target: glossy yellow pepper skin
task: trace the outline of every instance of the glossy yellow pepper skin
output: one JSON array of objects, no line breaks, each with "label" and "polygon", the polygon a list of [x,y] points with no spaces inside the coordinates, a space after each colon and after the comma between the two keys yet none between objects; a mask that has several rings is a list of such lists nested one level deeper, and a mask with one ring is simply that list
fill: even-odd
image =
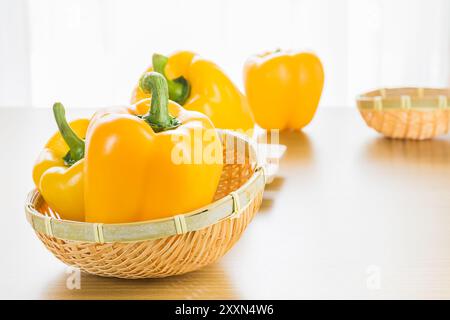
[{"label": "glossy yellow pepper skin", "polygon": [[[154,70],[164,75],[169,83],[169,89],[170,99],[179,103],[186,109],[201,112],[208,116],[217,128],[226,129],[239,130],[245,132],[253,130],[254,124],[253,117],[246,98],[218,66],[212,62],[201,57],[192,52],[186,51],[179,51],[168,57],[157,54],[153,55],[152,66],[146,72]],[[137,86],[134,91],[131,101],[135,103],[142,99],[149,97],[149,94],[144,92]]]},{"label": "glossy yellow pepper skin", "polygon": [[[61,133],[57,131],[50,139],[36,161],[33,170],[33,180],[37,188],[49,206],[58,213],[61,219],[79,221],[84,221],[84,159],[82,158],[70,165],[63,159],[69,154],[69,147]],[[65,123],[66,127],[65,130],[71,130],[79,137],[84,138],[89,122],[87,119],[81,119],[70,122],[70,124]],[[60,108],[56,103],[53,110]]]},{"label": "glossy yellow pepper skin", "polygon": [[319,103],[324,83],[324,71],[320,60],[315,54],[303,52],[287,52],[277,51],[254,56],[247,60],[244,69],[244,79],[246,94],[257,124],[265,129],[301,129],[310,123],[313,118]]},{"label": "glossy yellow pepper skin", "polygon": [[[185,110],[176,103],[168,100],[168,89],[166,79],[160,74],[153,71],[142,76],[140,83],[142,88],[152,92],[152,98],[143,100],[134,106],[97,112],[91,120],[86,138],[85,173],[85,197],[86,221],[102,223],[122,223],[158,219],[188,212],[206,205],[212,201],[217,188],[222,170],[222,145],[211,121],[202,113]],[[174,156],[181,150],[188,150],[196,140],[196,134],[200,134],[201,153],[210,148],[214,149],[214,161],[184,162],[180,163],[174,160]]]}]

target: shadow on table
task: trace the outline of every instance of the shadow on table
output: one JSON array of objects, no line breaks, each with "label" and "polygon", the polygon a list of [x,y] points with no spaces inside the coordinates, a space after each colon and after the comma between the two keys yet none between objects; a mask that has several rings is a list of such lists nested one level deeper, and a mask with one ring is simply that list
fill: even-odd
[{"label": "shadow on table", "polygon": [[284,131],[280,133],[280,144],[283,144],[287,146],[287,150],[285,155],[281,162],[281,167],[285,163],[291,165],[308,165],[313,163],[314,157],[314,151],[313,144],[310,137],[305,133],[301,131],[297,130],[298,131]]},{"label": "shadow on table", "polygon": [[287,131],[280,132],[279,143],[288,146],[284,157],[280,160],[279,167],[279,171],[273,181],[265,187],[265,193],[259,213],[265,213],[271,211],[277,198],[277,193],[281,191],[286,181],[286,177],[289,178],[293,173],[304,170],[313,164],[313,156],[314,154],[313,145],[308,135],[301,131],[297,130],[293,130]]},{"label": "shadow on table", "polygon": [[131,280],[112,278],[100,277],[81,272],[80,284],[80,288],[68,289],[74,286],[74,277],[76,274],[74,270],[70,272],[58,275],[54,280],[49,283],[43,295],[45,299],[237,299],[238,297],[227,274],[219,264],[215,264],[201,269],[197,271],[183,275],[158,279],[143,279]]},{"label": "shadow on table", "polygon": [[368,144],[364,154],[365,160],[372,161],[382,161],[394,165],[404,165],[411,164],[415,165],[440,166],[444,165],[447,166],[450,162],[450,139],[437,139],[421,141],[393,139],[380,137],[373,140]]},{"label": "shadow on table", "polygon": [[273,191],[275,192],[281,190],[285,180],[284,177],[278,176],[274,178],[274,179],[271,183],[266,185],[265,190],[268,191]]},{"label": "shadow on table", "polygon": [[260,208],[258,212],[259,213],[265,213],[270,211],[273,206],[274,202],[273,198],[272,197],[268,197],[267,194],[263,197],[263,199]]}]

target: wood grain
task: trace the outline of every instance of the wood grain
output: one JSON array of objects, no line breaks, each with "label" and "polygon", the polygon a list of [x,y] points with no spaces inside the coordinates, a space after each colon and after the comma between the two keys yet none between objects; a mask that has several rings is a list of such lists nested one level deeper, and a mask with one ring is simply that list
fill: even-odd
[{"label": "wood grain", "polygon": [[[81,274],[80,289],[68,289],[72,274],[42,246],[25,220],[23,206],[27,192],[32,188],[31,168],[36,156],[55,126],[49,109],[7,109],[0,109],[0,141],[2,148],[0,155],[0,193],[3,206],[0,239],[3,248],[0,266],[0,298],[45,299],[180,299],[337,298],[450,298],[450,140],[447,136],[439,139],[419,142],[390,140],[381,137],[366,126],[355,108],[321,109],[305,132],[285,132],[280,140],[289,147],[280,167],[279,175],[266,191],[261,209],[239,242],[219,263],[184,276],[154,280],[119,280]],[[67,110],[68,118],[91,114],[91,110]]]}]

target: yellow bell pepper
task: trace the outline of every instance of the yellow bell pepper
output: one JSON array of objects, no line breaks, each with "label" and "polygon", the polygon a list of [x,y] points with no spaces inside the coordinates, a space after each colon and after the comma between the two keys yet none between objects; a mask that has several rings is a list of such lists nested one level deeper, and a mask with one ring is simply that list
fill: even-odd
[{"label": "yellow bell pepper", "polygon": [[49,206],[59,214],[62,219],[80,221],[84,221],[84,183],[83,179],[84,159],[84,143],[82,139],[85,135],[89,122],[86,118],[73,121],[69,125],[65,119],[64,108],[59,102],[53,106],[53,110],[60,132],[55,133],[47,143],[35,163],[33,170],[33,179],[37,188]]},{"label": "yellow bell pepper", "polygon": [[321,62],[317,56],[311,53],[297,52],[287,52],[275,51],[251,57],[246,63],[244,68],[245,88],[248,100],[258,125],[266,129],[300,129],[306,126],[313,118],[317,108],[323,88],[324,74]]},{"label": "yellow bell pepper", "polygon": [[207,116],[198,112],[186,111],[176,103],[169,100],[168,86],[164,77],[155,71],[143,75],[140,81],[140,89],[145,93],[152,92],[152,99],[142,100],[135,106],[113,110],[101,111],[95,114],[89,125],[86,138],[85,173],[85,213],[87,222],[114,223],[130,222],[163,218],[187,212],[206,205],[212,201],[222,172],[222,145],[213,125]]},{"label": "yellow bell pepper", "polygon": [[[244,132],[248,132],[252,130],[254,126],[254,122],[252,114],[245,97],[233,83],[217,65],[189,51],[181,51],[167,57],[158,54],[154,54],[152,60],[152,67],[148,68],[146,72],[155,71],[165,76],[168,82],[170,99],[180,104],[185,108],[189,110],[198,111],[206,114],[217,128],[239,130]],[[142,99],[149,97],[149,93],[145,93],[138,85],[133,92],[132,103],[135,103]]]}]

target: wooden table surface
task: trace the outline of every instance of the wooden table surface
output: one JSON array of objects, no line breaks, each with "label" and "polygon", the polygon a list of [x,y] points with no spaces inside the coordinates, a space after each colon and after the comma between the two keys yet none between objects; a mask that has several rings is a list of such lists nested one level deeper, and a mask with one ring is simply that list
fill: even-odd
[{"label": "wooden table surface", "polygon": [[[31,169],[36,156],[55,127],[50,109],[18,109],[2,108],[0,112],[0,144],[2,149],[0,161],[1,232],[0,299],[47,299],[133,298],[142,299],[242,299],[364,298],[450,298],[450,138],[446,137],[426,142],[396,141],[382,138],[366,126],[354,108],[321,109],[305,132],[286,132],[281,135],[281,142],[289,147],[281,163],[279,176],[266,190],[261,210],[234,248],[218,263],[187,275],[157,280],[119,280],[81,274],[80,289],[68,287],[76,274],[51,255],[39,241],[26,221],[23,208],[26,193],[32,188]],[[68,118],[91,114],[91,110],[68,110]]]}]

